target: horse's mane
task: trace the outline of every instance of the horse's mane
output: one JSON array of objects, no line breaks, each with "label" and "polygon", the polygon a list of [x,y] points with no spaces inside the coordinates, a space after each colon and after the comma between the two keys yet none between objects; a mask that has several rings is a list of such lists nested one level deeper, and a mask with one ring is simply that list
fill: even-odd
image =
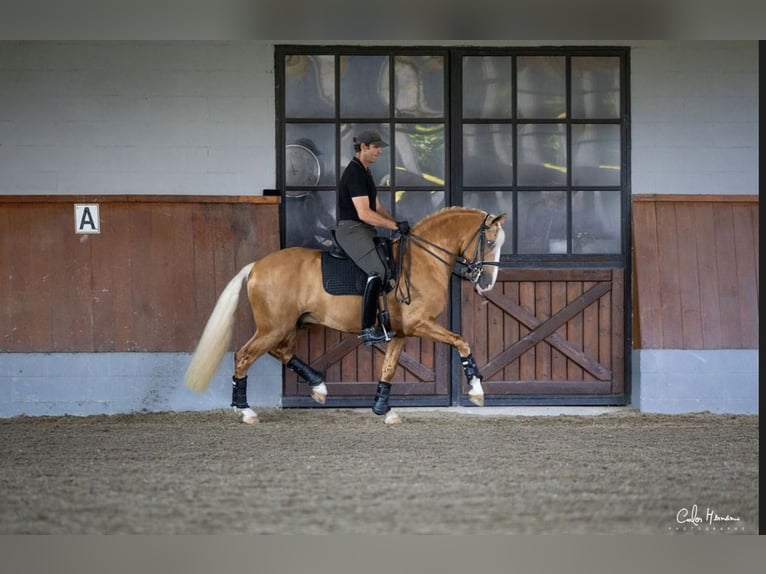
[{"label": "horse's mane", "polygon": [[483,211],[476,208],[459,206],[448,206],[440,209],[425,216],[416,223],[415,226],[427,225],[432,219],[438,218],[445,214],[449,213],[466,212],[484,215],[486,212]]}]

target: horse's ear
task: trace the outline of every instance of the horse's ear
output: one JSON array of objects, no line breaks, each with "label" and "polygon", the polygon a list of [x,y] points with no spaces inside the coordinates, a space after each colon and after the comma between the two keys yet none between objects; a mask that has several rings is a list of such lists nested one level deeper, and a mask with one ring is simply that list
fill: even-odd
[{"label": "horse's ear", "polygon": [[491,225],[495,225],[496,224],[502,226],[503,224],[506,220],[507,215],[506,213],[502,213],[502,214],[496,216],[492,219],[491,224]]}]

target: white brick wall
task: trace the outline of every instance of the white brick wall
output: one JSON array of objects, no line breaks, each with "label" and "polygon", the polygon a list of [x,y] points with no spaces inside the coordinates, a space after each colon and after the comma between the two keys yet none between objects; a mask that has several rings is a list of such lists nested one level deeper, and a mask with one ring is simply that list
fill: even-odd
[{"label": "white brick wall", "polygon": [[0,194],[165,194],[258,195],[275,185],[273,46],[265,43],[156,43],[97,42],[33,43],[0,42]]},{"label": "white brick wall", "polygon": [[632,180],[632,193],[639,194],[758,194],[758,42],[686,42],[631,42]]}]

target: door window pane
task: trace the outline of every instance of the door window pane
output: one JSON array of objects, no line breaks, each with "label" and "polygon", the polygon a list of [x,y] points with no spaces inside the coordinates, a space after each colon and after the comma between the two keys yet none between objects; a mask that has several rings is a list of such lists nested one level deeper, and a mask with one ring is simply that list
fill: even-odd
[{"label": "door window pane", "polygon": [[573,234],[572,249],[574,253],[592,254],[597,253],[621,253],[621,195],[619,191],[574,191],[572,198],[572,216]]},{"label": "door window pane", "polygon": [[343,118],[360,117],[383,118],[388,116],[389,98],[388,56],[340,56],[340,113]]},{"label": "door window pane", "polygon": [[620,62],[618,57],[572,57],[572,117],[588,119],[611,119],[620,117]]},{"label": "door window pane", "polygon": [[[285,182],[287,186],[335,185],[335,145],[334,126],[330,124],[286,124]],[[312,161],[316,162],[318,173],[315,174]]]},{"label": "door window pane", "polygon": [[565,191],[539,191],[537,192],[518,192],[518,252],[526,254],[567,253],[567,195]]},{"label": "door window pane", "polygon": [[585,124],[572,126],[572,184],[578,186],[616,186],[620,184],[621,178],[621,154],[620,129],[619,125]]},{"label": "door window pane", "polygon": [[395,186],[432,186],[443,187],[445,183],[445,135],[444,124],[396,124],[396,163]]},{"label": "door window pane", "polygon": [[512,58],[508,56],[482,56],[472,57],[463,57],[463,118],[512,118]]},{"label": "door window pane", "polygon": [[463,176],[465,184],[471,186],[490,185],[511,185],[513,181],[513,127],[509,124],[464,124],[463,129]]},{"label": "door window pane", "polygon": [[517,58],[518,91],[518,118],[533,119],[563,119],[566,115],[566,61],[564,57],[554,56],[521,56]]},{"label": "door window pane", "polygon": [[444,117],[444,62],[442,56],[396,56],[395,61],[395,113],[397,117]]},{"label": "door window pane", "polygon": [[566,184],[567,160],[565,128],[562,124],[526,124],[519,126],[518,147],[518,184],[526,186],[558,186]]},{"label": "door window pane", "polygon": [[333,117],[335,112],[335,82],[334,57],[321,55],[287,55],[284,60],[285,66],[285,113],[287,117]]}]

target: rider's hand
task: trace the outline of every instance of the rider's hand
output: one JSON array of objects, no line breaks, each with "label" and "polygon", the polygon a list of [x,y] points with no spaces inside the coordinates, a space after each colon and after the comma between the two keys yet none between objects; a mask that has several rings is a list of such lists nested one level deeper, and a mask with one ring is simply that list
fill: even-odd
[{"label": "rider's hand", "polygon": [[401,234],[405,235],[409,233],[410,229],[410,228],[409,224],[407,220],[396,221],[397,229]]}]

